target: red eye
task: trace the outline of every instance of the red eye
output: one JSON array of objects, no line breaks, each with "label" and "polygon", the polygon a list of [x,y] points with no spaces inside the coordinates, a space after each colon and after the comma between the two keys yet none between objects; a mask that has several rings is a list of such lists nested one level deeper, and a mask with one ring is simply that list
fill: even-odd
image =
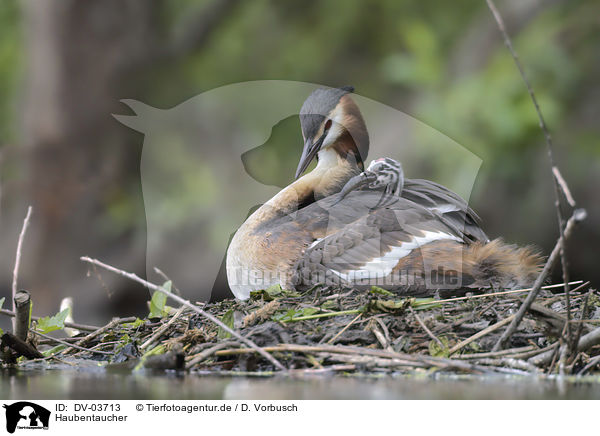
[{"label": "red eye", "polygon": [[324,131],[327,132],[330,128],[332,124],[332,123],[331,119],[328,119],[325,124],[324,127]]}]

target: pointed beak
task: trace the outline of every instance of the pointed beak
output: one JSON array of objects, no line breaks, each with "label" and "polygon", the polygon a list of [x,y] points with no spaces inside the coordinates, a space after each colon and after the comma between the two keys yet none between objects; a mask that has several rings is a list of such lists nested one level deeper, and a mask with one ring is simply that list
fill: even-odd
[{"label": "pointed beak", "polygon": [[310,138],[306,140],[304,146],[303,150],[295,176],[296,181],[308,167],[319,151],[324,139],[325,135],[323,135],[315,142],[313,144]]}]

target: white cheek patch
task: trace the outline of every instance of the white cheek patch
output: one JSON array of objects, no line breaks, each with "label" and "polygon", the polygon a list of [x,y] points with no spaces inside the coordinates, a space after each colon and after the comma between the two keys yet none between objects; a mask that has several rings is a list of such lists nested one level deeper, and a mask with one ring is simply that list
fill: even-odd
[{"label": "white cheek patch", "polygon": [[343,109],[338,105],[330,115],[329,117],[332,121],[332,125],[327,134],[324,140],[322,147],[324,148],[334,143],[340,136],[343,132],[343,124],[344,118]]},{"label": "white cheek patch", "polygon": [[437,232],[425,231],[423,236],[417,237],[416,235],[410,242],[406,242],[394,247],[382,257],[372,259],[359,269],[354,270],[350,270],[344,273],[333,270],[331,271],[346,281],[350,282],[362,279],[375,279],[385,277],[389,275],[400,259],[408,255],[415,249],[434,241],[441,240],[452,240],[462,242],[460,238],[443,232]]},{"label": "white cheek patch", "polygon": [[336,122],[334,122],[328,132],[325,138],[321,147],[324,148],[334,143],[339,137],[342,133],[342,129],[341,125]]}]

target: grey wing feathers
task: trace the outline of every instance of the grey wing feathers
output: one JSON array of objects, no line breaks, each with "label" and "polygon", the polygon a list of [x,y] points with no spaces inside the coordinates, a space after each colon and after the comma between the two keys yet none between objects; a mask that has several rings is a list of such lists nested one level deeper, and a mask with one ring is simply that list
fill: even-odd
[{"label": "grey wing feathers", "polygon": [[[344,272],[350,270],[361,270],[366,273],[373,272],[387,275],[399,260],[421,244],[433,240],[441,239],[462,240],[462,233],[443,217],[406,199],[398,198],[394,205],[384,208],[372,210],[336,231],[317,241],[307,248],[297,267],[300,270],[314,271],[322,268],[336,272]],[[373,201],[378,198],[377,194],[363,191],[357,191],[344,198],[340,204],[330,209],[330,215],[335,217],[338,207],[343,209],[359,202],[364,204],[366,198],[373,197]]]},{"label": "grey wing feathers", "polygon": [[480,226],[481,221],[479,217],[467,204],[462,198],[452,191],[445,187],[432,181],[419,179],[406,179],[401,196],[407,199],[427,208],[438,212],[456,228],[461,230],[464,236],[465,241],[470,242],[480,241],[485,243],[490,240]]},{"label": "grey wing feathers", "polygon": [[341,191],[340,202],[350,192],[357,190],[363,191],[380,192],[380,199],[373,208],[381,208],[392,206],[397,198],[401,197],[441,215],[456,229],[462,234],[465,242],[473,242],[477,241],[486,242],[490,240],[480,227],[480,219],[461,197],[444,186],[428,180],[416,179],[405,179],[401,164],[396,160],[389,158],[381,158],[371,162],[367,170],[349,180]]}]

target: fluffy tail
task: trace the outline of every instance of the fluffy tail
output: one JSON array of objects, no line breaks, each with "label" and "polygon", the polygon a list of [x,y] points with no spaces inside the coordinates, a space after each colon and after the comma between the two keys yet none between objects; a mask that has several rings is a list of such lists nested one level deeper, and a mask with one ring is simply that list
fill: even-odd
[{"label": "fluffy tail", "polygon": [[466,248],[463,257],[465,275],[473,278],[473,283],[466,285],[472,288],[517,289],[531,287],[543,267],[543,259],[539,253],[531,247],[518,247],[514,245],[504,243],[500,238],[487,243],[473,243]]}]

